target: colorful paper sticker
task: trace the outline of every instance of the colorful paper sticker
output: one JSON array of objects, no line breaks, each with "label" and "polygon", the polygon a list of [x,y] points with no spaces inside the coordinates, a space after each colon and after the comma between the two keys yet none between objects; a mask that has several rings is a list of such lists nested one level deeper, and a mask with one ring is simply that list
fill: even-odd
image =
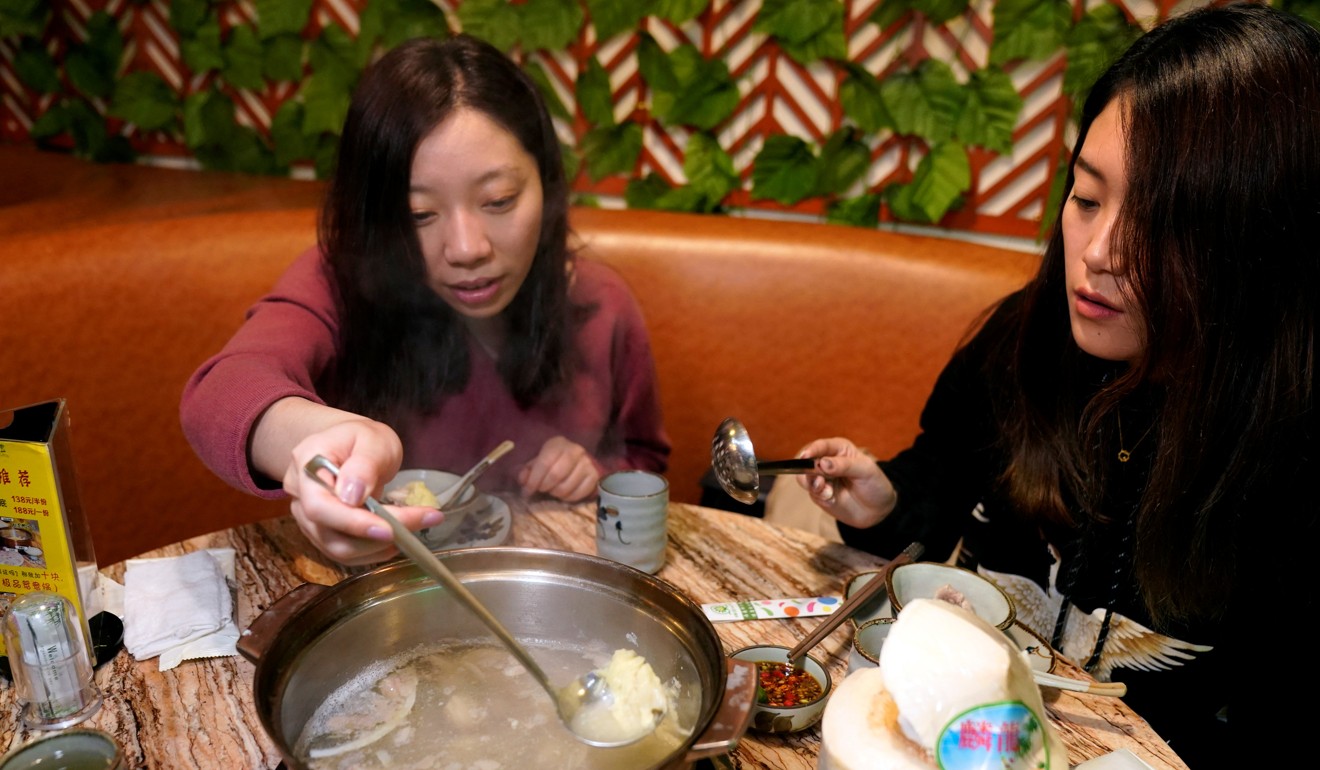
[{"label": "colorful paper sticker", "polygon": [[829,596],[713,603],[701,605],[707,618],[714,622],[782,618],[822,616],[833,613],[841,604],[841,598]]}]

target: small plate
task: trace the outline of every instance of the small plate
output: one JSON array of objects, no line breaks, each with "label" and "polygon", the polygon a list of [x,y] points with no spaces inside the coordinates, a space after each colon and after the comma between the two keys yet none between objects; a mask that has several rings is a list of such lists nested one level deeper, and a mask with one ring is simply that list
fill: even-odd
[{"label": "small plate", "polygon": [[512,518],[511,509],[505,501],[495,496],[486,496],[489,501],[488,505],[473,511],[465,517],[457,531],[443,541],[433,542],[423,536],[424,541],[431,550],[447,550],[457,548],[494,546],[503,544],[508,538],[511,532]]},{"label": "small plate", "polygon": [[18,549],[29,558],[35,560],[40,558],[43,553],[42,549],[31,546],[25,546]]},{"label": "small plate", "polygon": [[1031,630],[1016,620],[1005,632],[1026,654],[1029,663],[1032,669],[1039,672],[1052,673],[1055,667],[1055,655],[1051,646]]}]

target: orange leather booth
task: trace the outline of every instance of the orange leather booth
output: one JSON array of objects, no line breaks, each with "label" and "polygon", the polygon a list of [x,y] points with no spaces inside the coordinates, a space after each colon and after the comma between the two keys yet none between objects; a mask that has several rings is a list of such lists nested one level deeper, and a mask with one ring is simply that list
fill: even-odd
[{"label": "orange leather booth", "polygon": [[[192,369],[227,341],[248,307],[313,239],[321,185],[314,182],[137,166],[97,165],[24,146],[0,146],[0,287],[7,304],[0,331],[0,409],[62,397],[68,399],[76,474],[98,561],[102,566],[207,531],[287,513],[287,503],[256,499],[222,484],[195,458],[179,427],[177,401]],[[724,417],[742,419],[762,460],[791,457],[808,439],[846,434],[882,457],[904,447],[916,433],[919,412],[939,370],[982,309],[1023,283],[1038,263],[1033,254],[932,237],[809,223],[644,211],[574,208],[571,221],[587,255],[615,265],[636,292],[652,334],[666,423],[675,447],[668,476],[673,500],[698,502],[713,432]]]}]

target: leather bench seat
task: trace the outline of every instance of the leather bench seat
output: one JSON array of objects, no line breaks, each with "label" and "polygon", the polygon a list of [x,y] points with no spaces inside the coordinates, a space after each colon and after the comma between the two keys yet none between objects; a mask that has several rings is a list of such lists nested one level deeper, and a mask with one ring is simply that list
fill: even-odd
[{"label": "leather bench seat", "polygon": [[[197,460],[181,433],[177,409],[182,386],[195,367],[228,340],[249,306],[314,238],[320,183],[140,166],[98,165],[25,146],[0,146],[0,285],[8,302],[0,334],[0,409],[64,397],[71,413],[74,465],[99,564],[105,565],[193,535],[287,513],[287,503],[258,500],[225,486]],[[938,372],[981,309],[1021,284],[1038,263],[1036,255],[940,238],[789,221],[575,207],[571,220],[587,254],[614,265],[635,290],[651,330],[666,422],[675,446],[669,476],[673,500],[698,503],[714,430],[727,415],[743,419],[763,460],[788,457],[812,437],[847,434],[882,457],[905,446],[915,434],[919,412]]]}]

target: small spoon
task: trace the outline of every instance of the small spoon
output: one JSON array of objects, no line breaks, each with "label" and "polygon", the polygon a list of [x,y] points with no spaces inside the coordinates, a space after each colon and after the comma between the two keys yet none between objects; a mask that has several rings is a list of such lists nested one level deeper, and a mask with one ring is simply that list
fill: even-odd
[{"label": "small spoon", "polygon": [[442,510],[446,508],[455,501],[459,500],[476,479],[495,461],[514,448],[514,443],[510,440],[505,440],[496,447],[464,474],[452,485],[436,495],[438,502],[436,507]]},{"label": "small spoon", "polygon": [[759,477],[763,475],[774,475],[816,473],[814,459],[807,458],[773,461],[758,462],[750,439],[743,424],[733,417],[728,417],[720,424],[712,440],[711,451],[711,465],[722,488],[734,499],[747,504],[752,504],[757,500],[759,489]]},{"label": "small spoon", "polygon": [[1117,697],[1122,697],[1126,695],[1126,685],[1121,682],[1092,682],[1079,680],[1039,671],[1033,671],[1034,681],[1040,686],[1104,696]]},{"label": "small spoon", "polygon": [[[614,700],[603,678],[593,671],[583,675],[563,688],[556,688],[529,653],[498,620],[428,548],[378,501],[369,495],[364,502],[365,507],[387,522],[392,531],[396,545],[426,574],[434,579],[451,592],[491,630],[552,698],[561,721],[578,740],[592,746],[610,748],[631,744],[652,733],[666,714],[657,712],[654,725],[640,734],[620,739],[613,735],[604,737],[591,734],[592,721],[580,725],[573,720],[578,714],[610,707]],[[304,468],[307,475],[333,492],[334,482],[321,475],[323,470],[336,478],[340,469],[324,456],[316,455]]]}]

